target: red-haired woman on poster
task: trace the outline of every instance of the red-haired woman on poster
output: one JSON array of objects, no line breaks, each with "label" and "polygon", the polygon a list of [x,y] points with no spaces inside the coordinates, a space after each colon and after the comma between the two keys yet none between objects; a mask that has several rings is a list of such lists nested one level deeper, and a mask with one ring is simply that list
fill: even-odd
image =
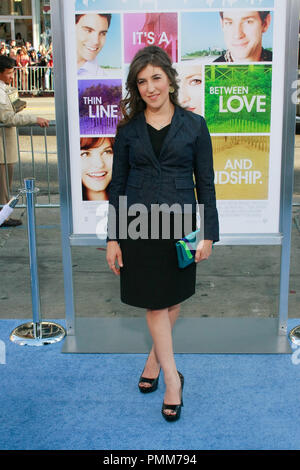
[{"label": "red-haired woman on poster", "polygon": [[80,139],[81,172],[82,184],[82,201],[95,201],[108,200],[108,190],[112,175],[113,150],[114,138],[108,137],[84,137]]}]

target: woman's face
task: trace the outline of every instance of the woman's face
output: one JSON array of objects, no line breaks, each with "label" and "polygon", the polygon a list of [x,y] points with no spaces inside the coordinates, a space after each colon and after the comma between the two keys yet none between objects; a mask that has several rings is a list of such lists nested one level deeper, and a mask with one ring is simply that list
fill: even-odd
[{"label": "woman's face", "polygon": [[113,151],[111,143],[109,139],[105,138],[102,142],[100,146],[94,148],[90,148],[86,150],[81,150],[82,183],[89,190],[98,192],[105,191],[112,178],[112,173]]},{"label": "woman's face", "polygon": [[169,95],[169,91],[170,81],[167,75],[162,68],[155,66],[149,64],[137,74],[137,86],[141,97],[146,104],[147,107],[152,108],[156,110],[160,108],[165,104],[170,101]]},{"label": "woman's face", "polygon": [[201,66],[197,65],[189,66],[183,66],[178,70],[179,74],[180,83],[179,94],[179,101],[182,106],[187,109],[197,114],[202,114],[202,71]]}]

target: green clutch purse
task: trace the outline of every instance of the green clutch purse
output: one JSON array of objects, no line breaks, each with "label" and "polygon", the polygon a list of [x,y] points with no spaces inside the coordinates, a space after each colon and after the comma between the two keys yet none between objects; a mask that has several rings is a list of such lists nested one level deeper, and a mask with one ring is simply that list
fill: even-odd
[{"label": "green clutch purse", "polygon": [[194,262],[196,250],[198,244],[200,240],[200,229],[192,232],[185,237],[181,239],[176,242],[176,246],[178,261],[179,268],[184,268]]}]

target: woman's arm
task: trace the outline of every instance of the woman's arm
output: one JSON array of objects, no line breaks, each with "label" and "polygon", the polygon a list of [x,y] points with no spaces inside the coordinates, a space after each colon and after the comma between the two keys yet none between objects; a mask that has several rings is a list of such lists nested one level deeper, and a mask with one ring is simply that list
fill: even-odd
[{"label": "woman's arm", "polygon": [[109,202],[108,225],[108,230],[107,241],[112,240],[118,240],[118,231],[119,209],[119,196],[124,195],[129,171],[129,152],[123,127],[117,133],[113,149],[114,156],[113,156],[112,179],[109,188]]},{"label": "woman's arm", "polygon": [[218,215],[216,207],[216,201],[214,181],[213,158],[211,139],[205,120],[202,117],[201,128],[197,141],[194,163],[194,171],[196,186],[198,204],[203,204],[204,208],[203,212],[204,214],[204,233],[204,239],[200,241],[197,247],[195,258],[195,263],[207,259],[211,255],[213,242],[219,240],[219,226]]},{"label": "woman's arm", "polygon": [[125,142],[125,136],[122,135],[122,131],[119,130],[116,136],[113,148],[114,153],[113,160],[112,179],[109,188],[109,204],[108,221],[107,242],[106,259],[109,267],[116,275],[120,275],[120,269],[116,265],[116,260],[121,268],[123,265],[121,249],[118,242],[119,230],[119,196],[124,195],[129,171],[129,163],[128,148]]},{"label": "woman's arm", "polygon": [[216,207],[216,199],[214,181],[213,159],[211,139],[205,120],[202,118],[200,133],[197,138],[194,162],[194,174],[195,176],[198,204],[203,204],[204,208],[204,240],[219,241],[219,226],[218,215]]}]

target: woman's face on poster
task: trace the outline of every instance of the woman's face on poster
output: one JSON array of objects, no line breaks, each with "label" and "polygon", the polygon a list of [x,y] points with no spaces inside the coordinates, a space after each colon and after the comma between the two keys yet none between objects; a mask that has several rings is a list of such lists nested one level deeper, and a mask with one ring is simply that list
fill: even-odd
[{"label": "woman's face on poster", "polygon": [[[113,148],[110,139],[106,138],[100,139],[100,145],[93,148],[81,149],[81,158],[82,182],[88,191],[100,192],[105,191],[112,178]],[[99,140],[95,137],[95,141]]]},{"label": "woman's face on poster", "polygon": [[183,66],[178,69],[179,87],[179,101],[180,105],[186,109],[191,111],[197,114],[202,114],[202,67],[198,65],[192,65],[188,66]]}]

